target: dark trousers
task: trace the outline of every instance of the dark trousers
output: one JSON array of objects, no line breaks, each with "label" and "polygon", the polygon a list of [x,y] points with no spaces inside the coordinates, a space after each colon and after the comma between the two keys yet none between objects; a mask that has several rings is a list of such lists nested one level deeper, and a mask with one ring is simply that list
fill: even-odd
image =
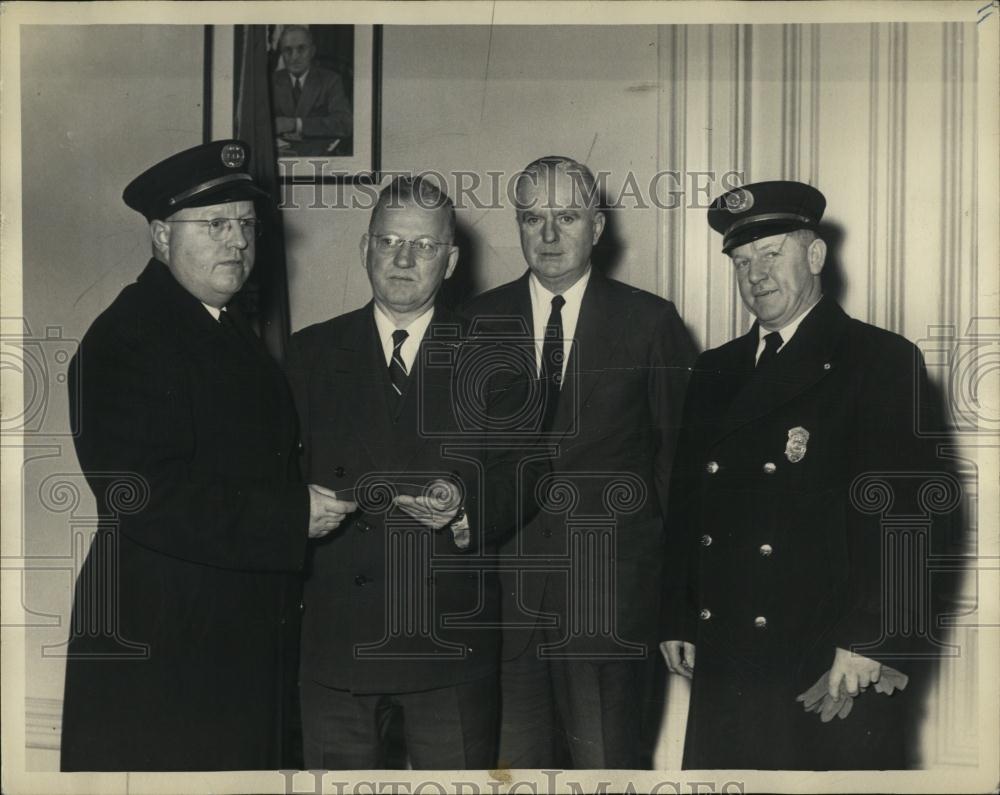
[{"label": "dark trousers", "polygon": [[492,767],[496,741],[497,687],[494,676],[448,687],[419,692],[391,694],[359,694],[328,687],[303,677],[301,692],[304,756],[307,769],[341,770],[386,768],[387,736],[394,719],[401,718],[406,749],[412,767],[419,770],[484,769]]},{"label": "dark trousers", "polygon": [[522,655],[501,664],[501,720],[499,766],[513,768],[558,768],[563,766],[561,750],[568,747],[573,769],[640,769],[640,730],[642,715],[642,681],[646,661],[596,661],[540,658],[537,651],[538,643],[558,639],[537,628]]}]

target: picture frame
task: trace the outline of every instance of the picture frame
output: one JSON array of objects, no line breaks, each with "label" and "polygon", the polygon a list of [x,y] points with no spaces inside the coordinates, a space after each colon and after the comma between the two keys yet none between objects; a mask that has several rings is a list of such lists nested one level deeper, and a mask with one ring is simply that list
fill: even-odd
[{"label": "picture frame", "polygon": [[[283,184],[357,183],[377,181],[380,168],[380,119],[382,30],[380,25],[277,25],[267,25],[268,60],[271,77],[271,114],[274,121],[278,175]],[[303,87],[294,86],[293,73],[308,68]],[[312,55],[303,61],[302,51],[311,39]],[[239,74],[239,49],[237,45],[235,72]],[[295,61],[291,68],[285,63],[286,56]]]}]

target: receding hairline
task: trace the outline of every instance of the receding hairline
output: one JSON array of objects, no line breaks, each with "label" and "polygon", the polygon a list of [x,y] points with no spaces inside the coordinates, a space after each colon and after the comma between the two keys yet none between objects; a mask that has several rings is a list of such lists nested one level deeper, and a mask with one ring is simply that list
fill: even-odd
[{"label": "receding hairline", "polygon": [[523,168],[515,178],[515,185],[519,184],[522,179],[534,175],[539,175],[549,171],[571,175],[579,175],[588,190],[593,191],[596,185],[596,180],[593,174],[587,166],[567,156],[557,155],[549,155],[533,161]]},{"label": "receding hairline", "polygon": [[457,223],[454,203],[446,192],[431,182],[420,178],[397,177],[381,190],[369,218],[368,233],[372,232],[380,213],[386,209],[402,209],[407,206],[438,213],[444,213],[445,229],[448,240],[440,242],[453,243]]},{"label": "receding hairline", "polygon": [[286,34],[296,31],[303,33],[306,37],[309,44],[314,45],[314,41],[313,36],[310,30],[307,26],[296,24],[284,26],[279,37],[279,47],[283,46]]},{"label": "receding hairline", "polygon": [[[522,188],[522,181],[529,178],[536,188],[540,179],[547,174],[562,174],[572,179],[574,199],[579,189],[582,195],[581,208],[599,212],[601,200],[599,195],[597,181],[589,168],[575,159],[561,155],[548,155],[531,162],[515,176],[515,199]],[[514,209],[521,211],[526,209],[517,202]]]}]

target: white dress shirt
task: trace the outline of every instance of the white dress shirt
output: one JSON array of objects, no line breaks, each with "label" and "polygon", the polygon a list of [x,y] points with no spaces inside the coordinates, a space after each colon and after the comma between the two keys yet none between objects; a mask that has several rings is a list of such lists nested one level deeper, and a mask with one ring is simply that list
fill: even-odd
[{"label": "white dress shirt", "polygon": [[222,310],[216,307],[206,304],[202,302],[204,307],[215,320],[220,320]]},{"label": "white dress shirt", "polygon": [[[779,352],[785,347],[796,332],[799,326],[804,319],[818,303],[818,299],[817,302],[813,304],[784,327],[776,330],[780,333],[782,339],[782,343],[775,352]],[[755,363],[758,361],[764,350],[765,346],[764,337],[775,330],[767,330],[761,325],[758,326],[759,340],[755,359]]]},{"label": "white dress shirt", "polygon": [[[590,278],[591,271],[589,267],[584,275],[572,286],[562,294],[565,303],[561,311],[563,338],[562,378],[560,384],[564,381],[582,303],[583,296]],[[536,373],[541,374],[541,368],[545,331],[552,309],[552,300],[556,294],[551,292],[542,285],[533,272],[529,277],[529,284],[531,300],[534,338],[536,345]]]},{"label": "white dress shirt", "polygon": [[403,328],[409,333],[400,350],[400,355],[408,374],[411,372],[421,342],[432,319],[434,307],[432,306],[407,326],[403,327],[397,325],[376,303],[374,307],[374,316],[377,329],[385,357],[386,367],[390,366],[393,349],[392,335],[395,330]]}]

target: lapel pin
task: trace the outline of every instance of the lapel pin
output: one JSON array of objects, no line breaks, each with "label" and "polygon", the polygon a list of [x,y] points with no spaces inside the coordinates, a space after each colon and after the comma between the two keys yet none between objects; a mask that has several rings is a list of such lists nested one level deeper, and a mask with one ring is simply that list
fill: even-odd
[{"label": "lapel pin", "polygon": [[785,453],[787,459],[792,463],[798,463],[803,459],[807,451],[807,444],[810,434],[805,428],[798,426],[788,431],[788,440],[786,444]]}]

